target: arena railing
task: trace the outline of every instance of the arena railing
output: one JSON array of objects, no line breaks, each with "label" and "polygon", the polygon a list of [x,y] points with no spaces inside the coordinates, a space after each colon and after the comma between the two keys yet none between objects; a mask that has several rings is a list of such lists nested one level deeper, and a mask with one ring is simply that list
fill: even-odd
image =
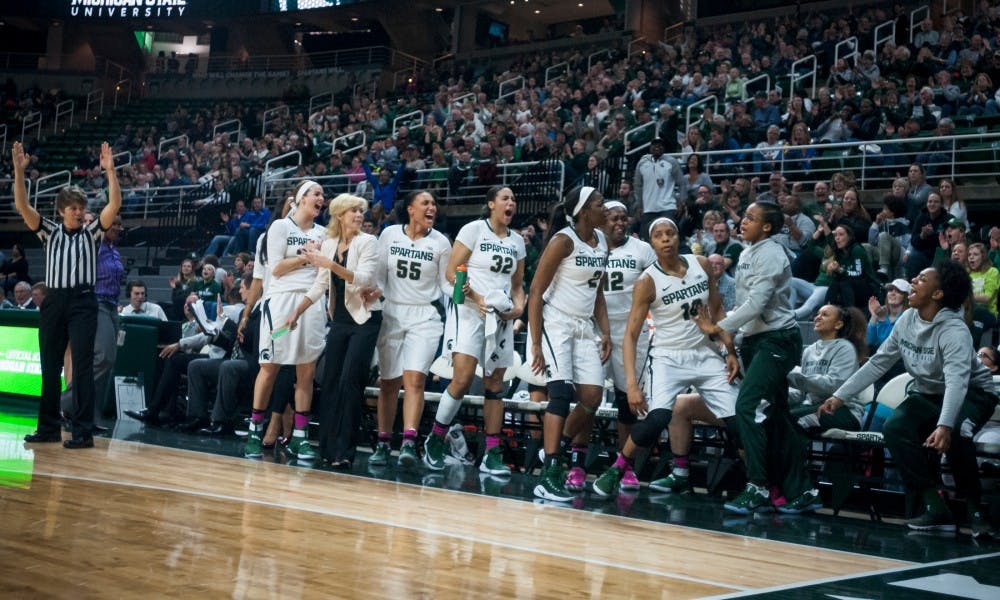
[{"label": "arena railing", "polygon": [[22,118],[22,127],[20,140],[36,139],[41,136],[42,115],[40,111],[31,111]]},{"label": "arena railing", "polygon": [[[873,37],[873,50],[877,57],[878,56],[880,47],[882,44],[895,40],[896,30],[896,20],[889,20],[880,24],[874,28]],[[882,33],[885,30],[889,31]]]},{"label": "arena railing", "polygon": [[164,149],[169,149],[176,146],[178,148],[185,148],[189,146],[189,138],[185,133],[177,136],[161,140],[158,145],[157,154],[158,158],[163,155]]},{"label": "arena railing", "polygon": [[306,69],[330,69],[380,64],[390,64],[394,59],[394,50],[385,46],[372,46],[368,47],[301,54],[251,55],[239,55],[211,56],[207,58],[207,73],[224,73],[238,76],[242,73],[260,72],[264,73],[300,71]]},{"label": "arena railing", "polygon": [[912,44],[916,34],[918,25],[926,18],[930,17],[930,9],[929,5],[923,5],[910,12],[909,42]]},{"label": "arena railing", "polygon": [[[755,148],[702,152],[704,171],[717,185],[724,179],[763,177],[773,171],[782,172],[789,181],[811,185],[818,181],[829,181],[836,173],[851,172],[859,189],[888,189],[896,176],[905,176],[911,162],[921,162],[927,171],[928,179],[952,178],[962,185],[980,185],[995,187],[1000,170],[1000,133],[982,133],[941,137],[921,137],[870,142],[857,141],[782,147],[773,161]],[[486,189],[495,183],[513,187],[520,206],[519,214],[542,210],[562,196],[567,183],[564,161],[553,160],[540,162],[499,163],[495,181],[483,185],[473,180],[474,168],[463,185],[449,186],[449,168],[419,169],[412,180],[405,179],[400,192],[429,188],[446,205],[475,207],[482,203]],[[206,185],[123,188],[123,217],[133,219],[180,218],[196,201],[208,196],[211,191]],[[49,175],[32,185],[30,195],[40,213],[53,216],[55,191],[67,182],[70,174],[63,172]],[[300,179],[292,177],[280,177],[262,181],[260,190],[269,206],[273,207]],[[358,175],[310,177],[319,181],[333,193],[356,191]],[[0,218],[16,217],[10,189],[12,180],[0,180]],[[606,161],[619,161],[619,178],[628,175],[628,169],[621,169],[622,157],[609,157]],[[59,178],[59,184],[49,187],[46,182]],[[683,155],[675,155],[683,162]]]},{"label": "arena railing", "polygon": [[[763,176],[775,171],[784,174],[788,180],[809,183],[828,181],[837,172],[851,172],[856,179],[858,189],[888,189],[896,176],[905,176],[910,164],[916,161],[924,165],[928,179],[949,178],[958,180],[962,184],[996,184],[1000,154],[1000,133],[981,133],[936,137],[918,137],[899,139],[880,139],[876,141],[854,141],[782,147],[773,161],[756,148],[699,152],[703,159],[703,170],[716,184],[725,178]],[[676,155],[682,162],[684,156]]]},{"label": "arena railing", "polygon": [[87,94],[85,108],[84,121],[89,121],[92,113],[95,120],[103,113],[104,105],[104,94],[103,90],[99,89],[97,90],[93,90]]},{"label": "arena railing", "polygon": [[64,130],[73,127],[75,108],[75,101],[70,99],[62,101],[55,106],[55,112],[53,122],[53,133],[58,133],[60,120],[64,117],[68,117],[69,122],[68,126],[64,123]]},{"label": "arena railing", "polygon": [[860,54],[859,49],[859,43],[856,36],[852,36],[843,40],[842,40],[835,45],[834,66],[841,59],[847,60],[853,58],[855,65]]},{"label": "arena railing", "polygon": [[[239,119],[230,119],[219,123],[214,126],[212,135],[213,139],[216,139],[220,132],[226,135],[228,143],[239,142],[241,138],[242,126],[242,121]],[[232,128],[235,124],[235,129]],[[233,138],[235,135],[235,141]]]},{"label": "arena railing", "polygon": [[[789,72],[789,78],[790,82],[789,89],[789,98],[794,96],[796,84],[806,79],[811,79],[812,83],[810,98],[816,98],[818,66],[816,54],[813,54],[797,60],[792,63]],[[799,70],[799,66],[810,65],[806,70]]]},{"label": "arena railing", "polygon": [[[503,185],[511,188],[519,205],[518,212],[521,216],[548,209],[552,202],[562,197],[565,187],[565,165],[561,160],[534,162],[498,163],[495,180],[483,184],[474,180],[474,167],[460,187],[449,185],[449,168],[437,168],[416,170],[412,178],[404,177],[400,187],[400,198],[411,191],[424,190],[432,192],[440,204],[448,206],[448,215],[459,217],[474,214],[484,201],[486,191],[494,185]],[[329,197],[341,193],[358,193],[358,183],[364,181],[359,174],[340,174],[325,176],[263,178],[261,194],[267,206],[276,207],[301,180],[310,179],[323,185]],[[454,211],[450,207],[463,207]]]}]

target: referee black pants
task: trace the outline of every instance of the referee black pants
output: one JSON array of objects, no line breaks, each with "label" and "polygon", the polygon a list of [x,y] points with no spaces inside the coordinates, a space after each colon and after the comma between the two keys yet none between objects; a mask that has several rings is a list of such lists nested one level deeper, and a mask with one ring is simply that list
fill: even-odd
[{"label": "referee black pants", "polygon": [[58,433],[60,429],[60,417],[61,375],[67,343],[72,345],[72,406],[66,417],[70,420],[73,438],[84,438],[92,436],[94,421],[94,343],[97,328],[98,304],[92,286],[83,286],[70,289],[49,289],[40,308],[39,343],[42,374],[42,388],[37,429],[39,433]]}]

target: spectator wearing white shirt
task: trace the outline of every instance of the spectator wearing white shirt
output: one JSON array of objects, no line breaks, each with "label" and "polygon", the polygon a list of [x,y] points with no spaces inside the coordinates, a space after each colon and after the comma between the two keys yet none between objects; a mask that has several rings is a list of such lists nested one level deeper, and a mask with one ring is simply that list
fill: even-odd
[{"label": "spectator wearing white shirt", "polygon": [[142,315],[151,316],[163,321],[168,321],[167,317],[162,308],[158,305],[154,303],[146,301],[146,286],[144,282],[140,280],[134,280],[127,283],[127,292],[129,296],[129,304],[122,308],[120,314],[123,315]]}]

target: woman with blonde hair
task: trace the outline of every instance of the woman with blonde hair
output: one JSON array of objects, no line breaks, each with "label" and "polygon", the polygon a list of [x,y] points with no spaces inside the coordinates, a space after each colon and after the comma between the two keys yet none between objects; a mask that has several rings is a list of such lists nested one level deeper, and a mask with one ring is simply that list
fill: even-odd
[{"label": "woman with blonde hair", "polygon": [[954,180],[945,178],[940,180],[938,187],[938,192],[941,197],[944,209],[955,218],[963,222],[967,232],[969,229],[969,225],[967,207],[964,201],[960,200]]},{"label": "woman with blonde hair", "polygon": [[356,444],[355,434],[359,427],[364,389],[382,320],[379,292],[375,287],[378,263],[377,237],[361,232],[367,201],[351,194],[340,194],[331,201],[329,207],[330,220],[327,229],[327,238],[319,249],[310,249],[303,253],[305,260],[318,270],[318,276],[287,322],[288,327],[294,330],[300,316],[309,311],[329,291],[328,314],[330,318],[321,394],[322,408],[320,435],[320,455],[337,469],[349,469],[353,461]]},{"label": "woman with blonde hair", "polygon": [[[281,365],[296,365],[294,431],[287,449],[300,460],[312,460],[316,455],[307,437],[308,417],[312,399],[312,384],[316,361],[324,349],[322,329],[325,322],[322,307],[316,307],[306,313],[302,327],[288,327],[297,320],[300,313],[295,307],[301,296],[316,282],[317,268],[308,258],[310,251],[315,251],[325,236],[323,228],[313,222],[321,212],[325,202],[322,185],[305,179],[295,189],[291,199],[292,207],[286,217],[273,222],[264,234],[257,260],[266,273],[261,312],[259,355],[260,370],[255,381],[250,425],[244,455],[251,458],[261,456],[264,415]],[[287,317],[295,312],[293,319]]]}]

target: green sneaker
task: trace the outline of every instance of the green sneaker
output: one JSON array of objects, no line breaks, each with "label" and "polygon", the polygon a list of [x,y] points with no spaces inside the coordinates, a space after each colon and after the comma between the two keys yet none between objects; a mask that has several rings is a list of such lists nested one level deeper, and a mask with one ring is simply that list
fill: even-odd
[{"label": "green sneaker", "polygon": [[384,466],[388,464],[390,455],[390,449],[389,445],[383,442],[379,442],[376,446],[374,451],[368,461],[368,465],[379,466]]},{"label": "green sneaker", "polygon": [[565,470],[562,465],[557,462],[552,462],[551,464],[543,468],[540,481],[534,488],[534,495],[543,499],[560,502],[568,502],[573,500],[576,496],[568,492],[565,488]]},{"label": "green sneaker", "polygon": [[748,482],[743,492],[733,500],[724,504],[724,509],[740,514],[750,514],[760,512],[770,512],[773,508],[770,499],[769,491],[764,487],[760,487]]},{"label": "green sneaker", "polygon": [[594,481],[592,485],[593,490],[598,496],[607,497],[615,493],[618,489],[622,474],[622,470],[615,466],[609,468]]},{"label": "green sneaker", "polygon": [[427,467],[436,471],[445,469],[445,457],[448,447],[447,441],[443,436],[432,433],[425,438],[423,460]]},{"label": "green sneaker", "polygon": [[257,458],[262,457],[263,450],[262,437],[262,426],[251,423],[246,440],[244,452],[244,456],[248,458]]},{"label": "green sneaker", "polygon": [[497,476],[511,476],[511,469],[503,462],[503,449],[499,446],[495,446],[486,452],[480,464],[479,468],[480,472],[487,473]]},{"label": "green sneaker", "polygon": [[288,446],[288,451],[300,461],[310,461],[315,459],[317,455],[307,437],[303,436],[297,436],[294,434]]},{"label": "green sneaker", "polygon": [[678,475],[672,472],[666,477],[652,481],[649,485],[650,489],[658,492],[680,494],[685,494],[693,492],[688,476],[684,476]]},{"label": "green sneaker", "polygon": [[922,514],[915,518],[905,521],[908,528],[916,531],[953,533],[958,529],[951,513],[947,509],[941,510],[927,505],[925,510]]},{"label": "green sneaker", "polygon": [[982,539],[994,536],[994,531],[987,517],[978,509],[970,507],[968,511],[968,521],[973,539]]},{"label": "green sneaker", "polygon": [[419,462],[419,458],[417,455],[415,443],[411,442],[410,443],[404,442],[400,449],[397,464],[397,468],[407,470],[415,470]]},{"label": "green sneaker", "polygon": [[816,489],[810,489],[805,492],[796,498],[782,505],[777,507],[778,511],[785,514],[799,514],[809,512],[813,512],[823,507],[823,503],[819,497],[819,491]]}]

